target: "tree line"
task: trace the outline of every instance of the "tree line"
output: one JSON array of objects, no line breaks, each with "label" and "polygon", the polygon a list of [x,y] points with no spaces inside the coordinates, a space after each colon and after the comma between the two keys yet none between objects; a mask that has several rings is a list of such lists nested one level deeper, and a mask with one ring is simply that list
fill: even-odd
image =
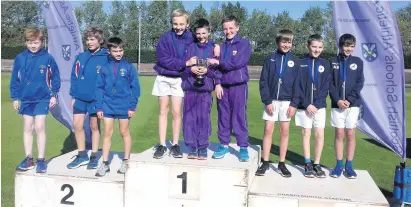
[{"label": "tree line", "polygon": [[[276,47],[274,39],[277,31],[285,28],[292,29],[296,34],[294,42],[294,53],[304,53],[307,37],[315,33],[324,35],[326,51],[333,54],[337,51],[332,18],[332,3],[328,2],[327,7],[323,9],[316,7],[311,7],[305,11],[301,18],[297,19],[291,18],[289,12],[285,11],[272,15],[266,11],[256,10],[250,11],[238,2],[215,2],[208,12],[201,3],[191,11],[190,21],[192,25],[198,18],[205,18],[209,20],[211,25],[212,38],[218,42],[222,41],[224,36],[221,30],[220,20],[227,15],[233,15],[237,17],[240,23],[240,35],[246,37],[251,41],[254,52],[268,53]],[[170,14],[173,9],[184,8],[182,1],[152,1],[151,3],[131,1],[116,1],[110,2],[110,11],[105,13],[102,1],[84,1],[80,7],[75,8],[75,13],[82,32],[89,26],[97,26],[103,28],[106,32],[106,36],[118,36],[125,40],[127,49],[136,49],[139,41],[138,37],[139,15],[141,15],[141,48],[145,50],[154,50],[161,34],[170,29]],[[34,1],[1,1],[2,46],[12,46],[21,45],[24,39],[23,34],[24,28],[34,26],[45,28],[45,24],[38,6]],[[395,12],[398,25],[401,33],[404,53],[406,57],[411,57],[411,35],[409,28],[411,28],[411,3]]]}]

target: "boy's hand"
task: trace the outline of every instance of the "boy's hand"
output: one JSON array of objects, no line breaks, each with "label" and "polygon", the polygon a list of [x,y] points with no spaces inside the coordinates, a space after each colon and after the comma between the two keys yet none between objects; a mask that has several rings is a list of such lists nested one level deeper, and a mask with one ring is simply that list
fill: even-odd
[{"label": "boy's hand", "polygon": [[198,57],[194,56],[192,57],[187,61],[186,62],[186,66],[192,66],[197,64],[197,58]]},{"label": "boy's hand", "polygon": [[217,44],[215,44],[214,47],[214,56],[219,57],[220,55],[220,46]]},{"label": "boy's hand", "polygon": [[13,106],[14,110],[18,111],[19,109],[19,102],[20,101],[17,100],[13,101]]},{"label": "boy's hand", "polygon": [[272,103],[270,104],[265,106],[266,110],[266,111],[268,114],[268,115],[272,116],[275,109],[273,104]]},{"label": "boy's hand", "polygon": [[292,106],[289,106],[288,110],[287,111],[287,117],[290,118],[293,116],[294,116],[295,112],[296,112],[296,108]]},{"label": "boy's hand", "polygon": [[49,105],[50,109],[51,108],[55,106],[57,101],[55,97],[51,97]]},{"label": "boy's hand", "polygon": [[306,111],[307,115],[311,115],[311,116],[315,114],[317,111],[318,110],[314,105],[310,104],[307,108]]},{"label": "boy's hand", "polygon": [[199,75],[200,73],[200,68],[198,66],[194,66],[192,67],[191,68],[191,72],[195,74],[195,75]]},{"label": "boy's hand", "polygon": [[208,59],[207,58],[207,63],[210,65],[219,65],[219,60],[212,58]]},{"label": "boy's hand", "polygon": [[349,104],[347,105],[345,100],[339,100],[337,103],[338,106],[341,110],[344,109],[348,108]]},{"label": "boy's hand", "polygon": [[218,84],[217,86],[216,84],[215,92],[216,90],[216,95],[218,99],[221,99],[224,94],[223,95],[223,90],[220,84]]},{"label": "boy's hand", "polygon": [[344,101],[346,106],[347,106],[347,109],[350,105],[350,102],[347,100]]},{"label": "boy's hand", "polygon": [[72,99],[71,104],[72,110],[74,107],[75,99]]},{"label": "boy's hand", "polygon": [[129,118],[132,118],[134,116],[135,112],[136,111],[128,110],[128,114]]},{"label": "boy's hand", "polygon": [[97,117],[100,119],[103,119],[103,111],[98,111],[97,113]]}]

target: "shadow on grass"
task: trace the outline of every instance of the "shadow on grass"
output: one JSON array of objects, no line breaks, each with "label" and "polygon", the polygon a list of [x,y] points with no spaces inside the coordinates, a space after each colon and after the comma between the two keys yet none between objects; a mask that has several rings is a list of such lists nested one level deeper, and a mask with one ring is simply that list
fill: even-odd
[{"label": "shadow on grass", "polygon": [[[370,138],[364,138],[364,140],[379,147],[389,151],[391,151],[391,150],[382,144],[375,140]],[[411,159],[411,138],[407,138],[406,147],[406,152],[407,158]]]},{"label": "shadow on grass", "polygon": [[[304,165],[304,160],[305,160],[303,156],[299,154],[289,150],[287,151],[286,160],[290,161],[293,165]],[[261,147],[263,146],[262,139],[259,139],[255,137],[249,136],[248,139],[251,144],[256,145],[260,145]],[[273,144],[272,143],[270,152],[275,155],[279,156],[279,146]],[[278,162],[277,160],[276,162]]]}]

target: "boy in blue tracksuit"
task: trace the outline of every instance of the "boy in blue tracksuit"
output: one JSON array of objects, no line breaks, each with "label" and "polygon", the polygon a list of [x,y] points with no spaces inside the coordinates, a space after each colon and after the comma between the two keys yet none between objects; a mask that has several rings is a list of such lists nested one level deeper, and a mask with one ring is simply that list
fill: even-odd
[{"label": "boy in blue tracksuit", "polygon": [[[314,177],[325,178],[325,173],[319,164],[324,143],[324,132],[326,116],[326,99],[328,95],[329,86],[331,81],[330,66],[329,62],[319,57],[323,51],[324,45],[322,37],[320,35],[314,34],[309,37],[307,44],[308,54],[301,62],[300,77],[296,87],[296,92],[300,100],[295,118],[296,125],[302,127],[303,148],[305,160],[305,170],[304,175],[307,177]],[[315,153],[314,166],[312,163],[310,156],[310,142],[311,128],[315,127]]]},{"label": "boy in blue tracksuit", "polygon": [[[78,55],[72,69],[70,95],[72,96],[73,118],[73,124],[78,150],[78,154],[74,160],[66,166],[70,169],[78,168],[83,165],[87,165],[87,169],[97,169],[98,161],[96,156],[98,149],[100,136],[99,129],[99,122],[96,115],[96,98],[95,100],[96,83],[97,77],[103,65],[106,65],[108,61],[108,54],[106,49],[101,47],[104,42],[104,37],[103,30],[96,28],[88,28],[84,35],[88,49],[88,50]],[[90,118],[90,125],[92,133],[92,152],[89,159],[87,152],[86,153],[85,133],[83,126],[86,114],[89,114]]]},{"label": "boy in blue tracksuit", "polygon": [[104,119],[104,131],[103,148],[102,152],[103,156],[103,162],[97,171],[96,176],[103,176],[110,171],[108,160],[111,143],[111,138],[113,133],[114,119],[118,119],[120,132],[123,138],[124,144],[124,156],[122,164],[117,173],[124,174],[126,170],[125,162],[129,159],[131,151],[131,137],[129,131],[129,119],[133,118],[140,94],[140,86],[137,72],[134,66],[123,57],[124,53],[122,39],[115,37],[108,39],[108,47],[110,55],[108,64],[104,66],[101,70],[97,80],[97,89],[96,93],[97,105],[97,115],[99,119]]},{"label": "boy in blue tracksuit", "polygon": [[280,121],[280,158],[278,166],[281,175],[285,177],[291,177],[291,174],[286,167],[284,163],[286,156],[288,146],[289,130],[289,126],[291,118],[295,113],[297,106],[299,102],[297,94],[295,93],[296,85],[298,81],[300,65],[299,64],[300,60],[290,52],[294,35],[292,31],[286,29],[278,32],[276,42],[278,49],[271,55],[266,58],[260,77],[260,93],[261,99],[265,106],[262,119],[265,120],[265,126],[263,142],[263,160],[262,164],[257,171],[256,175],[260,176],[264,175],[269,168],[269,158],[272,140],[272,135],[274,131],[274,125],[276,121]]},{"label": "boy in blue tracksuit", "polygon": [[344,34],[339,39],[339,55],[331,59],[332,75],[332,82],[330,85],[330,94],[332,107],[331,116],[331,123],[334,128],[335,126],[335,147],[337,162],[336,166],[331,173],[331,177],[340,177],[344,169],[343,162],[344,136],[347,136],[347,158],[345,166],[345,172],[347,177],[353,179],[357,177],[357,173],[353,170],[352,161],[354,157],[355,149],[355,130],[360,110],[361,100],[360,93],[364,85],[363,62],[359,57],[352,56],[356,43],[356,38],[350,34]]},{"label": "boy in blue tracksuit", "polygon": [[[46,50],[42,48],[43,44],[43,33],[38,29],[25,29],[25,35],[27,50],[17,55],[14,61],[13,69],[10,84],[10,95],[13,100],[13,106],[16,111],[23,116],[24,124],[24,147],[26,158],[17,166],[16,170],[24,171],[35,168],[32,155],[33,129],[35,129],[37,136],[38,156],[36,170],[37,173],[45,173],[47,170],[47,165],[44,158],[45,154],[46,137],[45,128],[45,120],[50,108],[55,106],[57,101],[57,97],[60,87],[60,76],[58,67],[54,59]],[[21,104],[19,107],[19,101]]]},{"label": "boy in blue tracksuit", "polygon": [[[212,130],[211,123],[211,108],[213,100],[211,93],[217,87],[221,87],[220,84],[221,73],[212,66],[198,64],[191,67],[187,67],[185,71],[182,75],[182,88],[185,92],[183,108],[183,132],[185,145],[190,147],[190,151],[188,154],[188,159],[193,159],[206,160],[208,156],[207,153],[207,149],[209,145],[209,139]],[[202,18],[197,20],[194,26],[194,31],[197,39],[195,43],[190,45],[187,50],[186,60],[188,60],[192,57],[197,57],[199,61],[205,62],[208,58],[214,58],[214,42],[209,40],[210,30],[209,22]]]}]

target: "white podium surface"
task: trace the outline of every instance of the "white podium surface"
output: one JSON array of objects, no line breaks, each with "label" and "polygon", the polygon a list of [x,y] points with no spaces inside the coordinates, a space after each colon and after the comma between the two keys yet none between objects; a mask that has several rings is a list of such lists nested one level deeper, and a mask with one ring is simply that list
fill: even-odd
[{"label": "white podium surface", "polygon": [[329,170],[323,168],[327,176],[326,178],[307,178],[303,176],[304,170],[302,166],[286,166],[292,174],[292,178],[284,178],[276,172],[277,164],[270,164],[270,169],[265,176],[256,176],[249,192],[248,197],[248,207],[313,207],[326,207],[330,206],[337,207],[374,207],[389,206],[388,202],[377,186],[368,172],[363,170],[356,170],[358,176],[357,179],[347,179],[344,175],[338,178],[333,178],[329,176]]},{"label": "white podium surface", "polygon": [[[124,204],[123,200],[124,194],[124,175],[118,174],[117,171],[121,164],[122,154],[118,153],[111,153],[110,156],[112,158],[110,166],[111,172],[105,176],[100,178],[95,176],[96,169],[91,170],[87,170],[85,166],[75,169],[67,169],[66,166],[71,161],[73,156],[77,154],[77,150],[54,158],[48,164],[48,171],[44,174],[36,174],[35,169],[24,172],[16,172],[15,177],[15,207],[57,207],[64,206],[87,207],[97,206],[102,207],[122,207]],[[99,164],[102,162],[101,153],[97,156],[100,157]]]},{"label": "white podium surface", "polygon": [[208,149],[208,160],[191,160],[187,159],[188,148],[182,143],[180,143],[181,148],[184,155],[183,158],[174,158],[168,155],[169,151],[162,159],[153,159],[154,149],[149,149],[137,155],[133,154],[128,164],[128,168],[125,177],[124,207],[138,206],[151,207],[165,206],[172,207],[201,207],[205,206],[222,207],[231,206],[229,207],[247,206],[247,194],[255,175],[260,159],[260,146],[249,146],[249,154],[250,158],[249,162],[240,162],[238,158],[240,148],[233,144],[229,146],[231,152],[221,159],[211,159],[213,153],[218,147],[218,143],[211,143]]}]

